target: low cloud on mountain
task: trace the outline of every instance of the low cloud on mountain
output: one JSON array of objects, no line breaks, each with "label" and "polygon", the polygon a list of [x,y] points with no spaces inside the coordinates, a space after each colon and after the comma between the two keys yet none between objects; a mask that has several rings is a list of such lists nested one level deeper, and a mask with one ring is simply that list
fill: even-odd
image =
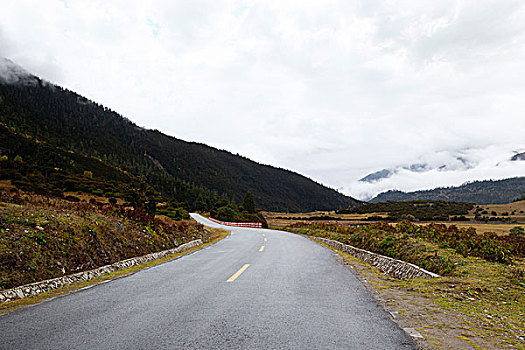
[{"label": "low cloud on mountain", "polygon": [[[468,180],[507,177],[525,174],[521,165],[504,163],[516,151],[524,151],[525,109],[525,3],[518,1],[447,0],[429,3],[415,0],[383,1],[275,1],[255,2],[250,0],[201,2],[142,2],[63,1],[45,2],[20,0],[3,4],[0,14],[0,56],[7,57],[36,75],[78,92],[121,113],[141,126],[162,131],[176,137],[205,143],[247,156],[257,161],[292,169],[354,196],[364,198],[390,188],[413,190],[441,185],[456,185]],[[382,169],[399,169],[390,178],[372,184],[359,182],[360,178]],[[410,171],[410,165],[427,164],[421,171]]]},{"label": "low cloud on mountain", "polygon": [[430,163],[425,166],[419,163],[419,167],[397,166],[382,172],[383,176],[379,176],[361,179],[352,183],[344,190],[355,194],[358,198],[368,200],[380,193],[392,189],[411,191],[446,186],[457,186],[469,181],[491,179],[501,179],[518,176],[525,176],[525,162],[518,157],[515,157],[516,153],[509,147],[490,147],[483,149],[470,150],[462,152],[461,156],[451,155],[449,163],[444,158],[441,163]]}]

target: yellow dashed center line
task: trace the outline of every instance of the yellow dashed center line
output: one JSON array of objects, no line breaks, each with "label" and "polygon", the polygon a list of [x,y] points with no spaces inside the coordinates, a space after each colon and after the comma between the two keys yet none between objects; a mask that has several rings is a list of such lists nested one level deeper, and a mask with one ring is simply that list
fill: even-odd
[{"label": "yellow dashed center line", "polygon": [[267,238],[264,238],[264,241],[267,242]]},{"label": "yellow dashed center line", "polygon": [[233,275],[226,281],[228,282],[232,282],[242,274],[250,265],[251,264],[246,264]]},{"label": "yellow dashed center line", "polygon": [[262,252],[264,250],[265,246],[264,245],[260,247],[262,248],[259,249],[259,252]]}]

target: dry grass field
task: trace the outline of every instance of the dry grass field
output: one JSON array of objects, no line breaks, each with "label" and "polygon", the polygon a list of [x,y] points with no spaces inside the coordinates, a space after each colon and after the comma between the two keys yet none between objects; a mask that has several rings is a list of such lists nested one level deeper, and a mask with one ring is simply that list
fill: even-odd
[{"label": "dry grass field", "polygon": [[[109,198],[107,197],[101,196],[97,196],[83,193],[75,192],[64,192],[64,196],[72,196],[77,198],[81,201],[88,202],[93,201],[105,204],[109,203]],[[126,202],[120,198],[116,198],[117,202],[116,202],[118,205],[122,205]]]},{"label": "dry grass field", "polygon": [[11,180],[0,180],[0,189],[9,190],[16,187],[13,184],[12,186]]},{"label": "dry grass field", "polygon": [[[72,196],[77,198],[81,201],[88,202],[93,201],[102,203],[107,204],[109,198],[102,196],[98,196],[77,192],[64,192],[64,196]],[[12,184],[11,180],[0,180],[0,190],[11,191],[9,190],[14,189],[17,187]],[[120,198],[116,198],[118,206],[124,204],[124,201]]]},{"label": "dry grass field", "polygon": [[[514,223],[507,223],[491,222],[487,223],[478,221],[464,222],[438,222],[448,226],[455,225],[460,228],[469,227],[474,227],[478,233],[493,232],[499,235],[504,235],[509,234],[510,230],[518,225],[525,229],[525,200],[508,204],[486,205],[477,205],[466,217],[473,220],[475,215],[475,211],[478,207],[480,212],[487,212],[487,214],[480,214],[490,216],[495,212],[496,216],[510,218]],[[339,223],[344,224],[361,224],[372,222],[366,219],[370,217],[388,217],[388,213],[345,214],[338,214],[334,211],[315,211],[317,212],[299,213],[269,212],[262,212],[271,227],[284,227],[293,223],[303,221],[311,221],[315,217],[330,217],[335,220],[323,220],[323,222]],[[427,224],[426,222],[421,224]]]},{"label": "dry grass field", "polygon": [[515,202],[507,204],[498,204],[482,205],[478,205],[478,207],[480,207],[490,212],[491,211],[495,211],[500,215],[504,212],[509,212],[509,213],[514,211],[517,213],[521,213],[521,216],[525,217],[525,201],[517,201],[519,202]]},{"label": "dry grass field", "polygon": [[366,219],[374,215],[384,217],[389,216],[385,213],[357,214],[338,214],[334,211],[315,211],[317,212],[297,213],[273,212],[261,212],[267,221],[269,226],[281,228],[296,222],[306,221],[310,221],[315,217],[330,217],[336,220],[323,220],[323,222],[342,223],[348,223],[357,224],[371,222]]},{"label": "dry grass field", "polygon": [[[478,205],[471,211],[467,217],[474,218],[476,208],[480,208],[482,215],[500,216],[511,218],[511,219],[521,223],[525,223],[525,201],[520,201],[507,204]],[[496,215],[493,214],[496,213]]]},{"label": "dry grass field", "polygon": [[475,228],[477,233],[493,232],[499,235],[505,235],[509,234],[511,229],[517,226],[522,226],[525,230],[525,224],[507,223],[495,224],[497,223],[480,223],[458,222],[453,223],[449,222],[437,222],[447,225],[447,226],[454,225],[460,228],[466,228],[471,227]]}]

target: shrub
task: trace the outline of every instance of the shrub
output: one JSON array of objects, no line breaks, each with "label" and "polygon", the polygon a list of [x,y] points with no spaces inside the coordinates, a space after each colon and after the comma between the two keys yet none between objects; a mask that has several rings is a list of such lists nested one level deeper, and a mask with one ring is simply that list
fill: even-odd
[{"label": "shrub", "polygon": [[80,202],[80,199],[77,197],[70,195],[66,196],[65,197],[64,199],[65,199],[72,202]]},{"label": "shrub", "polygon": [[515,237],[523,237],[525,234],[525,230],[524,228],[520,226],[516,226],[510,230],[510,236]]},{"label": "shrub", "polygon": [[477,234],[475,228],[459,228],[454,225],[448,226],[441,224],[431,224],[423,226],[417,225],[407,221],[402,221],[395,226],[384,223],[379,223],[364,225],[359,228],[334,224],[316,223],[312,224],[304,223],[296,223],[290,227],[306,228],[315,233],[328,236],[333,239],[365,249],[380,253],[388,253],[392,258],[392,248],[398,254],[402,246],[410,243],[410,239],[420,239],[453,249],[459,254],[466,256],[475,256],[493,262],[508,264],[512,262],[512,255],[523,257],[525,253],[525,236],[498,236],[494,233]]},{"label": "shrub", "polygon": [[464,216],[454,216],[449,219],[452,221],[470,221],[470,219]]},{"label": "shrub", "polygon": [[190,219],[189,214],[184,208],[180,207],[173,209],[172,208],[159,210],[158,213],[159,214],[167,216],[176,221],[185,220]]},{"label": "shrub", "polygon": [[228,206],[224,206],[217,209],[217,219],[223,221],[233,221],[236,214],[236,212],[231,206],[227,205]]}]

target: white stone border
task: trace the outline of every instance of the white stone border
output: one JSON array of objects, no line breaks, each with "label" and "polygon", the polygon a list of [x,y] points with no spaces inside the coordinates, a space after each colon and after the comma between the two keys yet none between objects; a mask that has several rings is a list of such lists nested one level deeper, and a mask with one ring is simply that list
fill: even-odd
[{"label": "white stone border", "polygon": [[372,252],[349,245],[347,245],[337,241],[324,238],[308,236],[314,239],[328,245],[333,248],[349,254],[374,266],[386,274],[402,279],[421,278],[431,278],[440,277],[440,275],[433,273],[415,265],[404,261],[395,259]]},{"label": "white stone border", "polygon": [[154,260],[163,258],[169,255],[179,253],[203,244],[202,240],[198,239],[181,245],[175,248],[128,259],[117,262],[94,269],[65,276],[24,285],[6,290],[0,290],[0,303],[39,294],[77,282],[90,280],[98,276],[138,265]]}]

